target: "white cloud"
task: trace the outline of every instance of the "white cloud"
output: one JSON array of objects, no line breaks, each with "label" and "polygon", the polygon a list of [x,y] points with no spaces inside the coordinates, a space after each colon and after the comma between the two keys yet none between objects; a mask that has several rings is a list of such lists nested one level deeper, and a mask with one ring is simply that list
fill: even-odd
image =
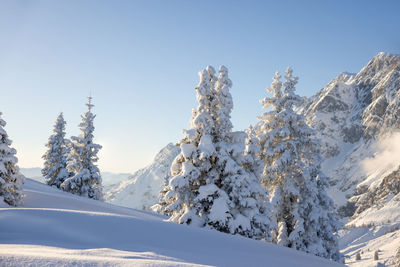
[{"label": "white cloud", "polygon": [[400,165],[400,132],[396,132],[389,136],[378,141],[375,148],[376,150],[375,155],[362,161],[361,166],[367,175],[382,173],[381,174],[391,171],[395,168]]}]

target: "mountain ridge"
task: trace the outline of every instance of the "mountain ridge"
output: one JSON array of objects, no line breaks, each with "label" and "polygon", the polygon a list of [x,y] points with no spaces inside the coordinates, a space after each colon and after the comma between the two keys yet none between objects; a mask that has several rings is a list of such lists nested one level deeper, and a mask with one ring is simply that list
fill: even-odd
[{"label": "mountain ridge", "polygon": [[140,169],[109,190],[105,195],[105,200],[111,203],[133,208],[142,209],[148,209],[158,201],[158,196],[164,183],[164,178],[168,175],[172,162],[180,152],[180,148],[172,143],[169,143],[166,147],[162,148],[157,154],[152,162],[144,168]]}]

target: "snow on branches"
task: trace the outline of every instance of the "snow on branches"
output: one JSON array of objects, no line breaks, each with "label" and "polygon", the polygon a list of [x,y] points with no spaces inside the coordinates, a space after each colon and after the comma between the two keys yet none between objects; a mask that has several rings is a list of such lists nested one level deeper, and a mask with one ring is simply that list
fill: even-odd
[{"label": "snow on branches", "polygon": [[269,202],[266,190],[261,186],[255,168],[254,158],[250,154],[252,148],[250,142],[246,141],[247,134],[243,132],[232,132],[232,124],[230,120],[230,113],[233,107],[232,97],[229,90],[233,84],[228,76],[228,68],[220,66],[218,78],[213,67],[209,66],[199,73],[200,81],[196,89],[199,106],[192,111],[191,128],[185,131],[185,136],[180,143],[181,152],[175,159],[171,167],[171,176],[168,183],[163,191],[162,211],[171,216],[170,221],[211,228],[227,233],[238,234],[252,238],[271,240],[271,223]]},{"label": "snow on branches", "polygon": [[61,185],[70,175],[66,168],[67,164],[67,156],[70,151],[69,146],[69,140],[65,138],[65,127],[66,123],[61,112],[58,117],[54,126],[53,134],[49,137],[48,142],[46,146],[48,149],[42,157],[45,161],[44,164],[44,168],[42,169],[42,173],[45,178],[48,185],[53,186],[60,188]]},{"label": "snow on branches", "polygon": [[89,110],[82,116],[82,121],[79,125],[80,129],[83,132],[78,136],[71,136],[71,150],[68,156],[67,163],[67,170],[75,175],[65,180],[61,186],[64,191],[70,192],[79,195],[98,200],[102,200],[102,181],[99,168],[95,164],[98,160],[97,153],[102,147],[102,146],[93,142],[94,137],[93,133],[95,129],[93,123],[95,116],[91,111],[92,107],[94,106],[91,102],[91,96],[87,104]]},{"label": "snow on branches", "polygon": [[[25,177],[21,174],[17,165],[18,160],[16,156],[16,150],[10,146],[12,142],[8,137],[8,135],[4,128],[7,123],[0,117],[0,201],[3,201],[10,205],[15,206],[21,204],[24,196],[22,192],[21,186],[25,181]],[[3,114],[0,111],[0,116]]]},{"label": "snow on branches", "polygon": [[258,130],[257,134],[260,144],[260,156],[265,165],[262,176],[262,183],[271,193],[271,202],[278,227],[274,242],[323,257],[340,261],[340,256],[337,245],[337,238],[333,233],[339,229],[333,211],[333,203],[326,193],[327,181],[320,169],[319,141],[313,138],[314,132],[306,123],[304,116],[296,113],[292,108],[300,101],[300,97],[294,93],[298,78],[293,76],[292,69],[287,68],[284,83],[280,81],[281,77],[279,73],[275,74],[271,87],[267,89],[272,95],[261,100],[263,108],[268,110],[259,117]]}]

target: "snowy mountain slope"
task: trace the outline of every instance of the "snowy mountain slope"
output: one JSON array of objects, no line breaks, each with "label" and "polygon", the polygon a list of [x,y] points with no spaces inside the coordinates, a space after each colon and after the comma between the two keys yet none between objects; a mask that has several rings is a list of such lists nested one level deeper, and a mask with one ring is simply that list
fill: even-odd
[{"label": "snowy mountain slope", "polygon": [[139,170],[124,180],[119,184],[110,190],[107,191],[105,195],[106,201],[115,204],[138,209],[147,209],[158,202],[158,195],[161,190],[164,183],[164,179],[169,172],[172,162],[180,152],[180,148],[171,143],[170,143],[159,152],[151,164],[144,168]]},{"label": "snowy mountain slope", "polygon": [[105,193],[111,190],[115,187],[119,185],[122,181],[128,178],[128,177],[132,175],[128,173],[119,173],[105,172],[101,172],[102,181],[103,189],[103,193]]},{"label": "snowy mountain slope", "polygon": [[350,223],[355,224],[360,220],[365,223],[366,218],[370,218],[368,223],[381,222],[383,220],[400,221],[400,171],[398,167],[397,169],[387,175],[382,176],[384,179],[378,179],[373,183],[369,185],[365,183],[366,181],[359,186],[359,191],[361,187],[366,189],[365,193],[354,196],[350,199],[351,202],[356,203],[356,210],[351,219],[350,218]]},{"label": "snowy mountain slope", "polygon": [[379,205],[373,206],[361,212],[355,216],[349,221],[348,225],[360,226],[364,224],[374,224],[379,225],[388,222],[392,222],[400,224],[400,194],[394,195],[396,196],[390,195],[386,198],[388,199],[383,199],[383,203]]},{"label": "snowy mountain slope", "polygon": [[[357,204],[356,209],[354,214],[346,225],[347,229],[342,232],[341,242],[352,238],[352,241],[342,246],[342,251],[346,256],[350,258],[354,257],[357,252],[368,252],[368,256],[362,257],[362,261],[345,261],[351,266],[376,266],[376,261],[371,257],[372,251],[379,249],[380,260],[387,266],[400,266],[394,260],[396,252],[400,247],[400,176],[398,168],[387,175],[376,175],[374,182],[370,183],[368,177],[365,181],[361,183],[361,186],[365,192],[359,195],[354,196],[350,200]],[[355,233],[359,233],[362,228],[362,235],[351,238]],[[358,192],[361,189],[359,184]]]},{"label": "snowy mountain slope", "polygon": [[27,178],[24,192],[26,196],[25,203],[22,207],[16,208],[2,205],[0,209],[0,261],[2,266],[125,266],[193,266],[198,265],[233,266],[342,266],[336,263],[304,253],[271,244],[209,230],[164,222],[162,216],[122,207],[69,194],[34,181]]},{"label": "snowy mountain slope", "polygon": [[338,206],[345,204],[347,198],[351,197],[356,191],[356,187],[368,177],[370,182],[382,178],[383,173],[367,173],[362,167],[362,162],[376,154],[378,140],[387,136],[399,129],[400,123],[400,115],[399,111],[400,95],[400,56],[384,53],[379,53],[357,74],[342,73],[314,96],[305,100],[299,111],[306,115],[308,121],[317,132],[322,142],[322,153],[325,159],[322,167],[326,175],[330,177],[331,187],[331,195]]},{"label": "snowy mountain slope", "polygon": [[[341,251],[345,256],[345,264],[354,267],[365,267],[388,266],[397,266],[394,261],[394,257],[400,245],[400,231],[397,225],[385,224],[378,226],[369,228],[365,227],[360,227],[345,229],[340,231],[341,238],[339,244],[342,250]],[[356,255],[359,252],[361,256],[361,260],[356,260]],[[378,251],[378,260],[373,259],[376,251]]]}]

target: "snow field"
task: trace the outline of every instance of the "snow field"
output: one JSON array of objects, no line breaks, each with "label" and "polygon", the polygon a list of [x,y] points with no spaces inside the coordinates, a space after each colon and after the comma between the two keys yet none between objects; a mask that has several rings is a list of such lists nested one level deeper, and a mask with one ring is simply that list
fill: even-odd
[{"label": "snow field", "polygon": [[0,265],[5,266],[114,266],[190,266],[197,265],[230,266],[339,266],[339,264],[301,252],[267,243],[238,236],[220,233],[216,231],[181,225],[164,221],[164,217],[150,213],[117,206],[69,194],[40,183],[27,179],[24,191],[26,204],[18,208],[0,208]]}]

